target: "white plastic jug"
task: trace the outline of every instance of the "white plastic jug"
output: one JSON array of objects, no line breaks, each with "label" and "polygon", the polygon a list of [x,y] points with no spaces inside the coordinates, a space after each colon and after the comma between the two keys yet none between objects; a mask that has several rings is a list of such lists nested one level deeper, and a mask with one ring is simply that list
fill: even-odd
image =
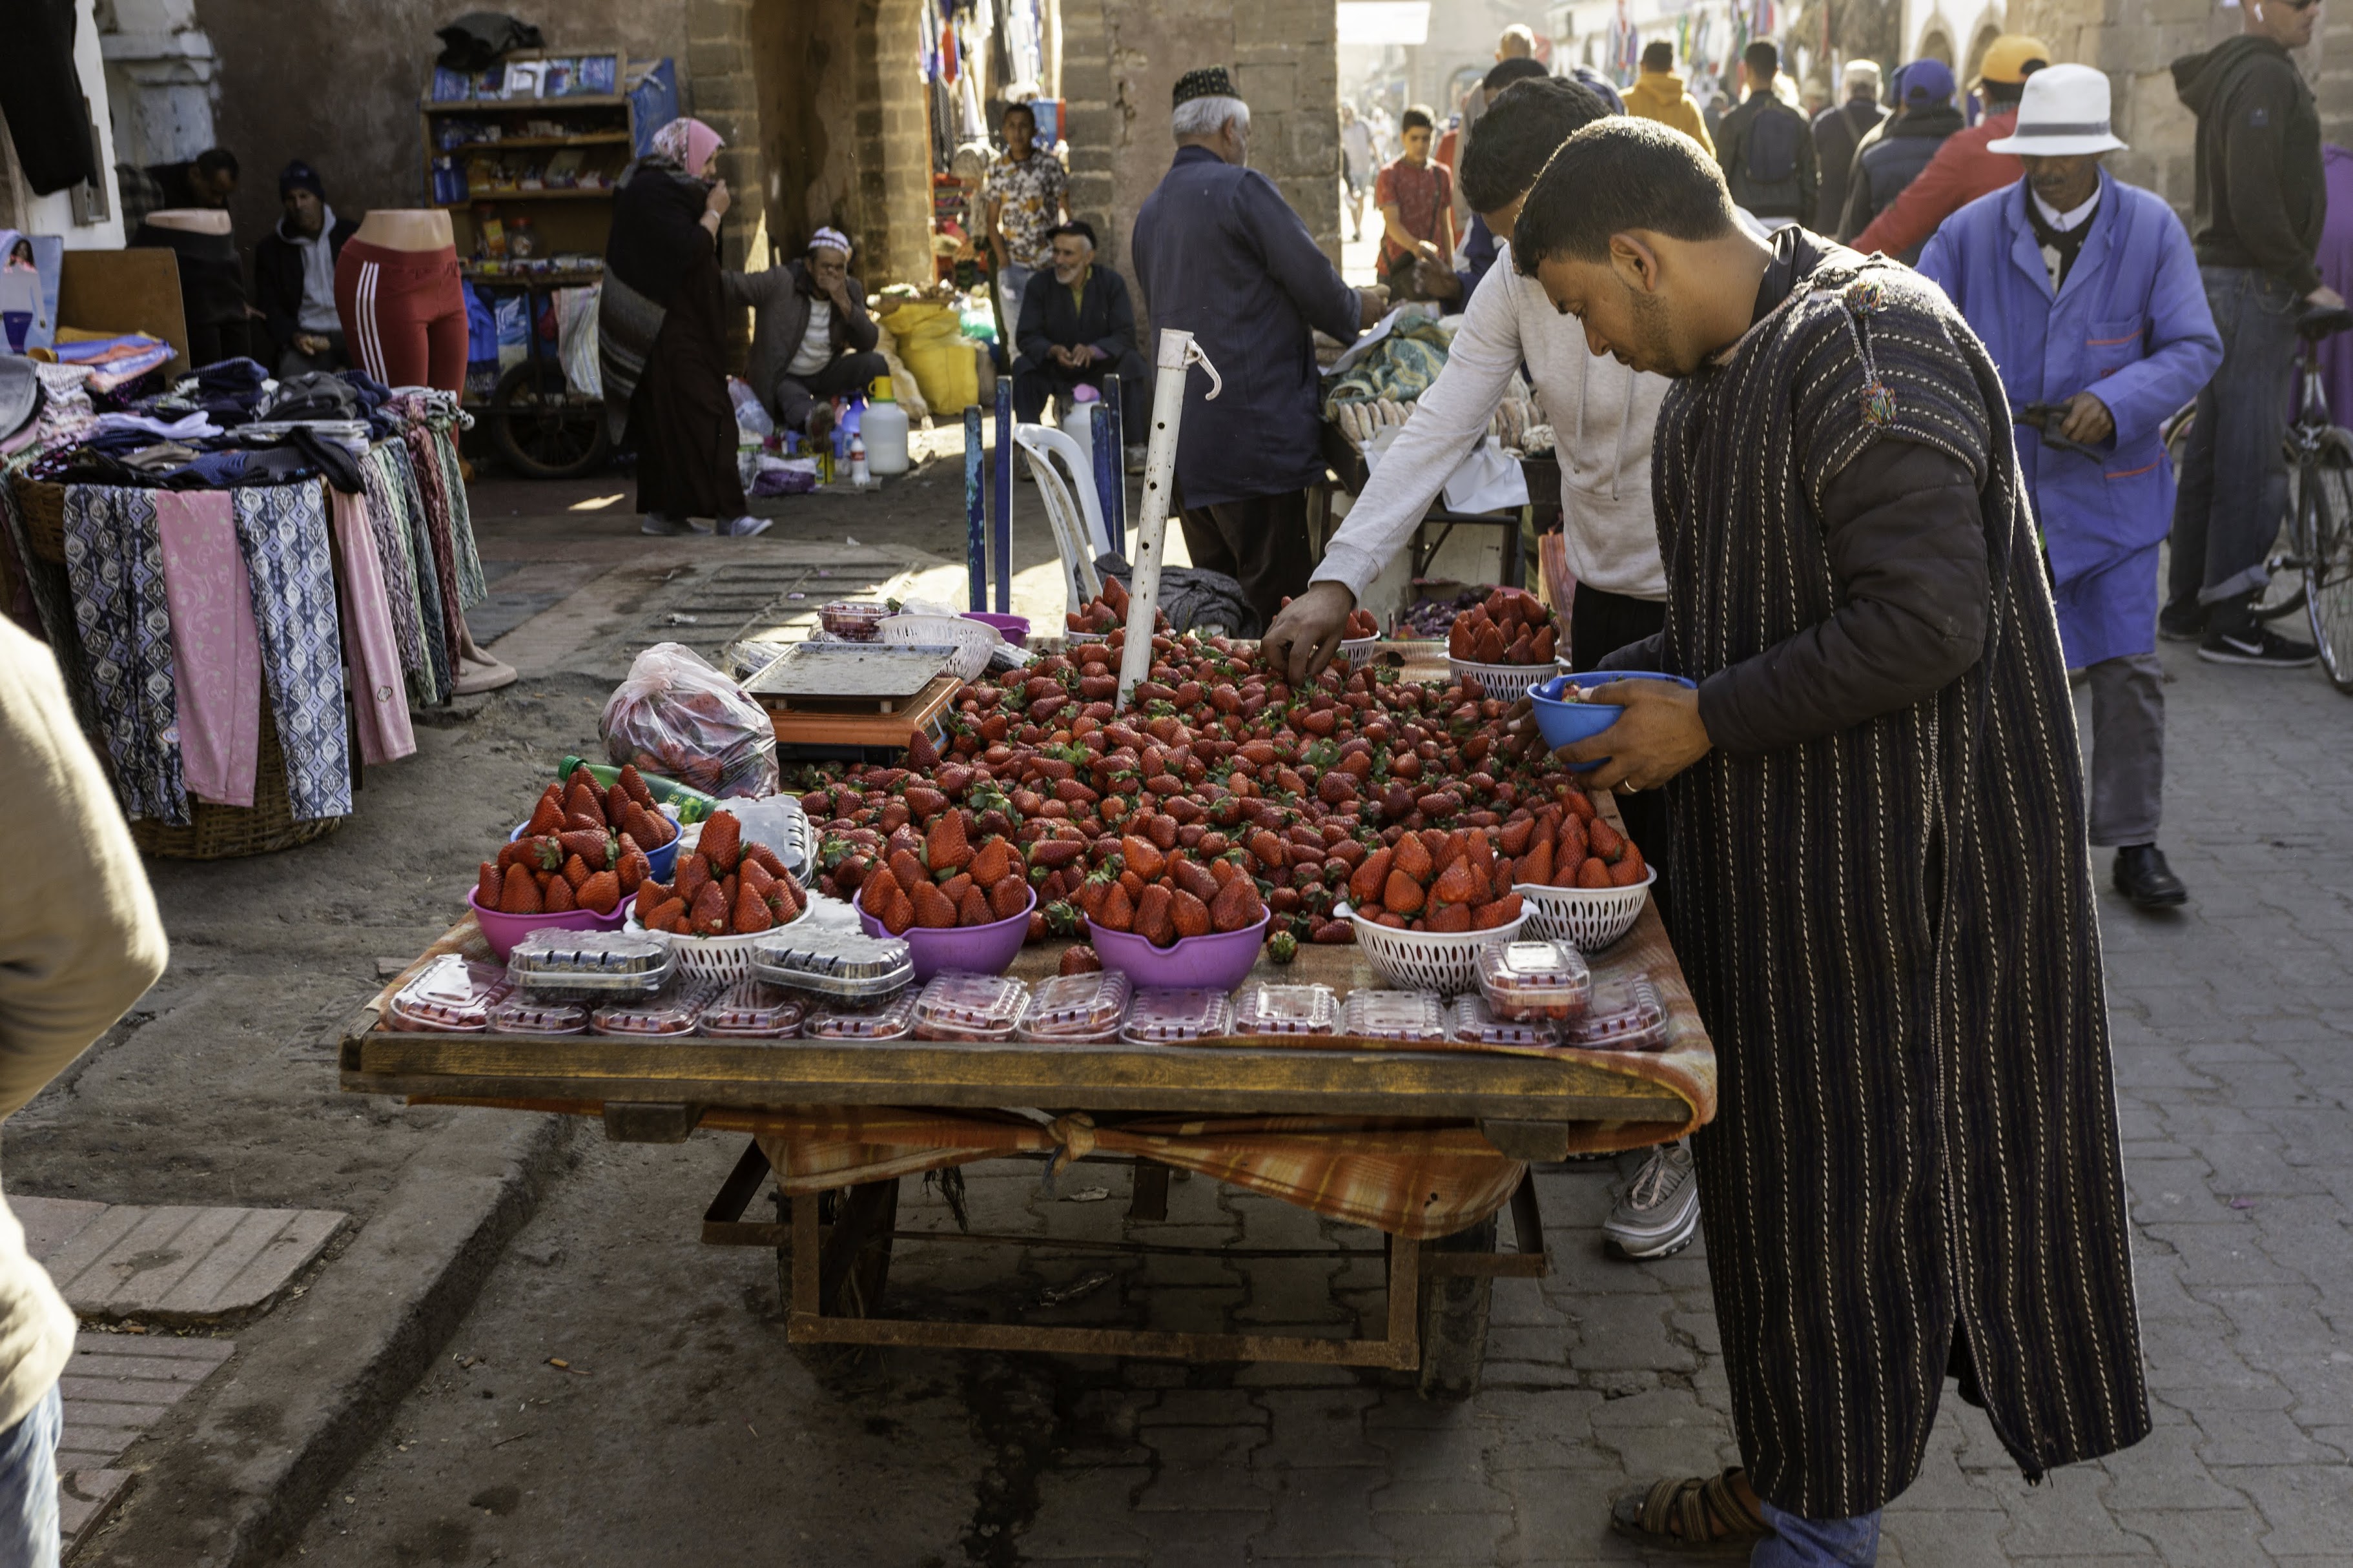
[{"label": "white plastic jug", "polygon": [[1092,483],[1092,413],[1098,400],[1092,386],[1082,384],[1072,394],[1064,397],[1060,426],[1062,432],[1078,444],[1083,455],[1084,468],[1079,478],[1084,482]]},{"label": "white plastic jug", "polygon": [[903,407],[893,399],[889,377],[878,377],[873,384],[872,397],[864,412],[861,427],[869,472],[878,477],[904,474],[910,467],[909,420]]}]

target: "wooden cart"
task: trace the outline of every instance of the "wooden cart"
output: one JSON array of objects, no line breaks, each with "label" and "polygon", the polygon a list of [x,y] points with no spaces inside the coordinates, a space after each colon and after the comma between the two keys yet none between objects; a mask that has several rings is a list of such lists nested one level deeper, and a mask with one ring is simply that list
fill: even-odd
[{"label": "wooden cart", "polygon": [[[900,1230],[897,1178],[842,1188],[816,1202],[782,1198],[779,1224],[744,1218],[771,1174],[756,1136],[790,1107],[1084,1107],[1092,1113],[1311,1114],[1437,1119],[1474,1125],[1494,1149],[1518,1161],[1556,1161],[1575,1151],[1639,1146],[1672,1137],[1713,1110],[1606,1058],[1556,1058],[1398,1049],[1371,1041],[1321,1049],[1271,1042],[1193,1047],[716,1040],[424,1034],[379,1029],[380,1010],[406,974],[356,1017],[341,1043],[341,1085],[348,1091],[599,1117],[614,1141],[678,1142],[698,1131],[754,1135],[702,1220],[705,1242],[777,1247],[790,1303],[788,1335],[795,1342],[1156,1357],[1208,1362],[1280,1361],[1418,1370],[1425,1393],[1458,1398],[1476,1390],[1493,1279],[1543,1276],[1548,1267],[1534,1185],[1524,1178],[1511,1200],[1516,1250],[1499,1254],[1494,1216],[1431,1243],[1386,1237],[1388,1310],[1381,1337],[1345,1339],[916,1321],[879,1315],[894,1241],[995,1243],[1115,1253],[1176,1253],[1234,1258],[1345,1256],[1370,1248],[1209,1248]],[[1669,997],[1685,1050],[1713,1068],[1654,908],[1624,941],[1592,957],[1597,981],[1638,965]],[[1323,982],[1341,991],[1382,984],[1355,946],[1308,946],[1287,970],[1261,963],[1254,978]],[[1169,1168],[1136,1159],[1131,1215],[1145,1221],[1165,1216]],[[453,951],[487,957],[470,914],[417,963]],[[1031,980],[1053,973],[1063,943],[1026,949],[1012,973]]]}]

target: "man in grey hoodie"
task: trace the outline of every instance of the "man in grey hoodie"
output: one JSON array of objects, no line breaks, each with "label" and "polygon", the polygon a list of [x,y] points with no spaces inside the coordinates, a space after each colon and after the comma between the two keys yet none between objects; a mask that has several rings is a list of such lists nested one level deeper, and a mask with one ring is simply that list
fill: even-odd
[{"label": "man in grey hoodie", "polygon": [[2159,631],[2170,640],[2198,641],[2201,659],[2274,668],[2313,664],[2314,647],[2282,637],[2254,616],[2253,603],[2268,582],[2266,562],[2284,510],[2282,437],[2288,420],[2297,317],[2306,306],[2341,307],[2343,299],[2321,282],[2315,259],[2327,210],[2316,100],[2288,51],[2309,43],[2318,15],[2318,0],[2247,0],[2242,36],[2172,64],[2179,97],[2197,116],[2192,240],[2207,297],[2225,350],[2221,366],[2199,397],[2173,516],[2168,602],[2159,615]]}]

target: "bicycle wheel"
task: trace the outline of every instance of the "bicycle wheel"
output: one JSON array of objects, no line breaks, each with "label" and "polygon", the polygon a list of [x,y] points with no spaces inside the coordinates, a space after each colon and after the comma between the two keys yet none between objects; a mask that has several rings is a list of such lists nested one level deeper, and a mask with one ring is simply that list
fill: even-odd
[{"label": "bicycle wheel", "polygon": [[2303,557],[2308,621],[2324,670],[2338,690],[2353,696],[2353,470],[2325,459],[2306,471],[2318,477],[2298,506],[2299,550]]}]

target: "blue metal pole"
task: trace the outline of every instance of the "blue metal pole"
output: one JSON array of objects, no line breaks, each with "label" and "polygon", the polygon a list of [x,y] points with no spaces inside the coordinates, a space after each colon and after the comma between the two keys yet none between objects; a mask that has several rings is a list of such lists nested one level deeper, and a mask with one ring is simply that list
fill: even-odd
[{"label": "blue metal pole", "polygon": [[1124,414],[1120,383],[1116,375],[1106,375],[1103,382],[1103,402],[1107,413],[1103,433],[1096,437],[1099,455],[1107,445],[1110,455],[1108,469],[1103,468],[1099,458],[1098,474],[1108,473],[1111,479],[1103,504],[1106,532],[1113,552],[1124,556],[1125,510]]},{"label": "blue metal pole", "polygon": [[[1090,406],[1090,441],[1093,469],[1092,480],[1096,489],[1107,541],[1116,538],[1117,486],[1121,483],[1114,435],[1115,416],[1104,403],[1097,402]],[[1109,377],[1106,384],[1116,384]]]},{"label": "blue metal pole", "polygon": [[996,517],[991,539],[996,569],[995,606],[997,614],[1010,614],[1010,550],[1015,457],[1010,378],[1001,375],[996,383],[997,466],[996,472]]},{"label": "blue metal pole", "polygon": [[981,409],[976,403],[965,409],[965,490],[967,517],[967,545],[970,609],[984,610],[987,605],[987,548],[986,492],[983,466],[983,424]]}]

